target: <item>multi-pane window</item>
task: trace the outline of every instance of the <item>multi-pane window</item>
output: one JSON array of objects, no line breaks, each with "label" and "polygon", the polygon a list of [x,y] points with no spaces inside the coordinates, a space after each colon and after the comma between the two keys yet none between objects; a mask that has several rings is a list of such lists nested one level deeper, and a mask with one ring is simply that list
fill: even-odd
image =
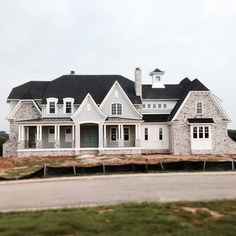
[{"label": "multi-pane window", "polygon": [[158,107],[159,109],[162,108],[162,104],[158,104]]},{"label": "multi-pane window", "polygon": [[198,138],[198,128],[197,127],[193,127],[193,138],[196,139]]},{"label": "multi-pane window", "polygon": [[145,138],[144,136],[145,140],[148,140],[148,128],[145,128],[145,136],[144,134]]},{"label": "multi-pane window", "polygon": [[70,102],[66,102],[66,113],[72,113],[72,103]]},{"label": "multi-pane window", "polygon": [[203,103],[201,102],[197,102],[196,107],[196,113],[199,115],[203,114]]},{"label": "multi-pane window", "polygon": [[199,127],[199,138],[202,139],[203,137],[203,127]]},{"label": "multi-pane window", "polygon": [[159,128],[159,140],[163,140],[163,128]]},{"label": "multi-pane window", "polygon": [[156,104],[153,104],[153,108],[155,109],[156,108]]},{"label": "multi-pane window", "polygon": [[146,108],[146,104],[144,104],[143,103],[142,108]]},{"label": "multi-pane window", "polygon": [[122,104],[118,103],[113,103],[111,107],[111,114],[114,115],[122,115]]},{"label": "multi-pane window", "polygon": [[205,127],[205,138],[208,139],[209,137],[209,127]]},{"label": "multi-pane window", "polygon": [[122,113],[122,104],[118,103],[117,104],[117,115],[121,115]]},{"label": "multi-pane window", "polygon": [[163,108],[167,108],[167,104],[163,104]]},{"label": "multi-pane window", "polygon": [[114,127],[112,127],[111,130],[111,141],[116,141],[117,139],[117,129]]},{"label": "multi-pane window", "polygon": [[210,130],[209,126],[197,126],[193,127],[193,138],[196,139],[209,139],[210,134]]},{"label": "multi-pane window", "polygon": [[147,108],[151,108],[151,104],[147,104]]},{"label": "multi-pane window", "polygon": [[53,113],[51,114],[55,113],[55,102],[49,102],[49,113]]},{"label": "multi-pane window", "polygon": [[124,141],[129,141],[129,128],[125,127],[124,128]]}]

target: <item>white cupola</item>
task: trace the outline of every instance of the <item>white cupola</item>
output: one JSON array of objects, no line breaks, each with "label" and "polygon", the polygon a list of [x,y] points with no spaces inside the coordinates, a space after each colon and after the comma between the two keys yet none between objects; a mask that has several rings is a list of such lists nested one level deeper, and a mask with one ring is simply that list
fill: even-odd
[{"label": "white cupola", "polygon": [[162,83],[162,79],[161,76],[164,75],[165,72],[160,70],[157,68],[149,74],[151,75],[149,76],[152,76],[152,88],[165,88],[165,86],[163,82]]}]

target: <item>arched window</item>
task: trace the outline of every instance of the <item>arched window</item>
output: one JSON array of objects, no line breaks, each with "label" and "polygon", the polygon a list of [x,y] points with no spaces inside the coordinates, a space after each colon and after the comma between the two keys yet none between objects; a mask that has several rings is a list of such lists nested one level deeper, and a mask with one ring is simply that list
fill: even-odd
[{"label": "arched window", "polygon": [[114,115],[122,115],[122,104],[118,103],[113,103],[111,106],[111,114]]}]

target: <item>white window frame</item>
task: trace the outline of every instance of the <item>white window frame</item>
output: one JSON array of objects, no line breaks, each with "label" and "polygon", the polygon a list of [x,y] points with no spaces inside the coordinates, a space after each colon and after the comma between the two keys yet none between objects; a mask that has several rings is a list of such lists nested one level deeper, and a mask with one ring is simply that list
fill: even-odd
[{"label": "white window frame", "polygon": [[[204,103],[201,101],[196,101],[195,106],[195,111],[196,115],[203,115],[204,113]],[[198,112],[198,104],[201,104],[201,113]]]},{"label": "white window frame", "polygon": [[[47,98],[47,114],[51,114],[49,115],[55,114],[53,115],[58,114],[58,99],[56,98]],[[50,103],[54,103],[55,105],[55,113],[51,113],[50,110]]]},{"label": "white window frame", "polygon": [[146,108],[146,104],[142,104],[142,108],[145,109]]},{"label": "white window frame", "polygon": [[159,103],[158,105],[158,109],[162,109],[162,104]]},{"label": "white window frame", "polygon": [[[118,128],[114,126],[113,126],[111,127],[110,128],[110,141],[113,142],[117,142],[118,138],[118,131],[117,133],[118,129]],[[115,135],[116,139],[114,140],[112,140],[112,130],[115,130],[116,134]]]},{"label": "white window frame", "polygon": [[123,113],[123,107],[122,103],[112,103],[111,106],[111,115],[122,115]]},{"label": "white window frame", "polygon": [[[124,127],[123,130],[124,140],[125,142],[129,142],[130,140],[130,127]],[[125,129],[128,129],[128,140],[125,140]]]},{"label": "white window frame", "polygon": [[[63,101],[63,108],[64,114],[73,114],[74,112],[74,98],[64,98]],[[68,104],[66,103],[71,103],[71,113],[67,113],[66,109],[67,109],[66,105]]]},{"label": "white window frame", "polygon": [[[206,125],[200,124],[202,125],[193,125],[192,127],[192,131],[191,133],[192,137],[190,137],[194,140],[209,140],[211,137],[211,127],[210,125]],[[194,138],[194,134],[197,134],[196,138],[195,136]],[[199,134],[202,134],[202,138],[200,138],[201,135]],[[208,137],[206,137],[206,134],[208,134]],[[206,133],[206,129],[208,129],[207,131]],[[199,131],[202,130],[202,132]]]}]

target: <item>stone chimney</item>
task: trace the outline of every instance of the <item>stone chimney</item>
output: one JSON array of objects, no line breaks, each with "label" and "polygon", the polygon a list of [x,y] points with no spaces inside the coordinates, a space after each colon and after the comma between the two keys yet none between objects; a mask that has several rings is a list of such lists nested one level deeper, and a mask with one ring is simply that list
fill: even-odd
[{"label": "stone chimney", "polygon": [[138,96],[142,97],[142,72],[140,68],[136,68],[135,71],[135,90],[136,96]]}]

